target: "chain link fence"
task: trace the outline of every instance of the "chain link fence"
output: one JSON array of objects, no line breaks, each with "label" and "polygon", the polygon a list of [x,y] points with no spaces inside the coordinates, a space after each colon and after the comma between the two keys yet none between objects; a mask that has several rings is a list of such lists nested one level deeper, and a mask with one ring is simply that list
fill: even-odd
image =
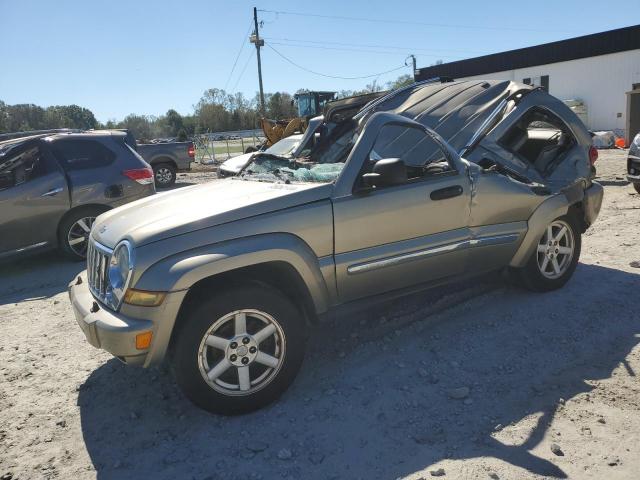
[{"label": "chain link fence", "polygon": [[227,132],[220,132],[195,135],[193,141],[196,151],[196,162],[206,165],[220,164],[232,157],[243,154],[252,149],[259,149],[265,140],[262,130],[250,130]]}]

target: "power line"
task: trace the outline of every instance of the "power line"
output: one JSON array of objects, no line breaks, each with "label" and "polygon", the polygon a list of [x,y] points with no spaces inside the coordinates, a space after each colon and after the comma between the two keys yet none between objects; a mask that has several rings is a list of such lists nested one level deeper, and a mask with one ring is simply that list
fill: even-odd
[{"label": "power line", "polygon": [[242,41],[241,46],[237,54],[231,70],[224,87],[225,88],[222,89],[226,91],[229,81],[230,81],[236,66],[239,58],[243,50],[246,43],[247,38],[251,29],[251,23],[249,27],[249,28],[244,36]]},{"label": "power line", "polygon": [[236,89],[246,70],[248,65],[253,57],[255,53],[255,51],[251,49],[251,52],[245,63],[241,72],[232,90],[233,93],[236,93]]},{"label": "power line", "polygon": [[[270,41],[269,44],[274,45],[303,48],[307,48],[338,51],[355,52],[376,54],[391,55],[398,56],[398,52],[381,51],[349,48],[333,47],[328,46],[310,45],[299,44],[291,43],[287,43]],[[422,56],[433,57],[438,58],[442,58],[442,55],[428,54],[419,54]]]},{"label": "power line", "polygon": [[331,75],[318,72],[309,69],[298,64],[275,49],[269,42],[264,45],[268,47],[273,51],[282,58],[289,63],[302,70],[319,76],[336,79],[349,80],[363,79],[375,77],[396,71],[406,68],[405,65],[392,69],[374,74],[361,76],[347,77]]},{"label": "power line", "polygon": [[438,52],[447,53],[478,54],[482,55],[489,52],[483,51],[462,50],[448,49],[437,49],[429,48],[431,49],[418,48],[414,46],[397,46],[377,45],[367,44],[321,41],[317,41],[301,39],[293,39],[278,37],[262,37],[266,40],[271,40],[314,44],[323,45],[332,45],[352,47],[377,48],[401,50],[406,51]]},{"label": "power line", "polygon": [[[446,24],[430,23],[406,20],[395,20],[345,16],[306,13],[286,11],[266,10],[259,10],[260,12],[271,13],[278,15],[284,15],[310,17],[337,20],[354,21],[376,23],[411,25],[444,28],[487,30],[493,30],[543,32],[560,32],[562,31],[556,30],[534,29],[518,27],[499,27],[476,25],[468,25]],[[566,33],[566,30],[561,32]]]}]

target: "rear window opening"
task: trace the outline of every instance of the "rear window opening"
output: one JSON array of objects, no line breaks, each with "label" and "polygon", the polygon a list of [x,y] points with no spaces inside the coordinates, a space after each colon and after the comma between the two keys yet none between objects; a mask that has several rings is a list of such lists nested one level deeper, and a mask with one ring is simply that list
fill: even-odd
[{"label": "rear window opening", "polygon": [[567,152],[576,144],[576,140],[567,125],[554,114],[542,108],[534,108],[525,114],[501,139],[499,143],[505,148],[532,166],[543,175],[550,173],[562,160]]},{"label": "rear window opening", "polygon": [[51,147],[54,154],[60,162],[65,171],[70,171],[90,169],[105,167],[111,164],[115,159],[116,155],[101,143],[93,140],[65,140],[56,141]]}]

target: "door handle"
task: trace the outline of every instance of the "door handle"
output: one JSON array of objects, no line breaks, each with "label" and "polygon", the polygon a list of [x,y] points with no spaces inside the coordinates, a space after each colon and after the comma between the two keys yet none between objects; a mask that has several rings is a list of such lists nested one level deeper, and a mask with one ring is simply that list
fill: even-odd
[{"label": "door handle", "polygon": [[430,195],[431,200],[435,201],[440,200],[456,197],[462,195],[463,189],[461,185],[456,185],[432,191]]},{"label": "door handle", "polygon": [[55,196],[57,194],[62,192],[63,190],[63,188],[61,187],[57,187],[47,192],[42,194],[41,197]]}]

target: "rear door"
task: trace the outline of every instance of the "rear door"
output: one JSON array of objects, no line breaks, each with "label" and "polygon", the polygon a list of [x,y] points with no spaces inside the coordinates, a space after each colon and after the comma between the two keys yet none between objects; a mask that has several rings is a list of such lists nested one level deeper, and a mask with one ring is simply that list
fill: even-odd
[{"label": "rear door", "polygon": [[57,228],[60,220],[70,205],[68,186],[64,174],[45,147],[37,142],[21,148],[19,152],[13,152],[0,161],[0,255],[7,255],[19,250],[35,248],[57,243]]},{"label": "rear door", "polygon": [[50,146],[51,150],[66,173],[70,184],[72,205],[76,206],[88,203],[106,204],[127,195],[125,182],[126,178],[120,173],[120,169],[114,169],[117,154],[97,139],[87,138],[64,138],[55,140]]}]

